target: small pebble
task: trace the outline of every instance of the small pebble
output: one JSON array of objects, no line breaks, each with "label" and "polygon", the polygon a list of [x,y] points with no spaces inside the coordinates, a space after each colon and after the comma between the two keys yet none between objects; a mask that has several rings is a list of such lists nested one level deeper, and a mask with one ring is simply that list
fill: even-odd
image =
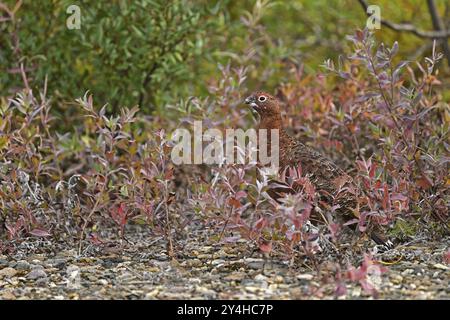
[{"label": "small pebble", "polygon": [[7,278],[15,276],[15,275],[19,272],[13,268],[9,267],[7,267],[0,270],[0,279],[7,277]]},{"label": "small pebble", "polygon": [[44,278],[48,276],[47,275],[45,271],[41,269],[35,268],[37,269],[33,269],[29,274],[28,272],[27,279],[32,280],[36,280],[40,278]]}]

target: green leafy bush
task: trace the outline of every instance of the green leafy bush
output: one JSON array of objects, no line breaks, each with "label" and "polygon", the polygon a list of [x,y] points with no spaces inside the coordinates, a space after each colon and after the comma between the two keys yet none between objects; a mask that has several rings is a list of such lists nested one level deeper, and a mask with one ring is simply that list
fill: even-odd
[{"label": "green leafy bush", "polygon": [[200,2],[139,0],[140,1],[118,1],[104,2],[80,1],[76,3],[80,8],[81,20],[81,29],[68,29],[65,22],[71,14],[65,12],[74,1],[25,1],[17,11],[13,20],[0,24],[0,42],[4,45],[0,58],[0,91],[13,93],[21,84],[23,80],[19,71],[22,63],[31,86],[42,87],[45,78],[48,77],[48,87],[53,96],[65,99],[82,95],[88,90],[94,93],[99,101],[108,102],[117,110],[119,106],[127,105],[132,106],[138,104],[148,112],[179,95],[189,93],[189,88],[178,84],[196,77],[187,66],[196,57],[203,53],[203,38],[208,29],[208,24],[205,20],[206,5]]}]

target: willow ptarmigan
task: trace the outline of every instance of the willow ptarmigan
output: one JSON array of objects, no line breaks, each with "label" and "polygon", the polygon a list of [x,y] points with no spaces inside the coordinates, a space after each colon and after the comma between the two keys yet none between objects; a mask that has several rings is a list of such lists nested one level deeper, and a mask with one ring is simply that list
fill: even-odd
[{"label": "willow ptarmigan", "polygon": [[[259,115],[260,119],[258,129],[267,129],[268,133],[268,144],[270,144],[270,129],[279,129],[279,160],[280,172],[288,172],[287,168],[297,168],[300,166],[302,174],[308,177],[322,200],[340,205],[336,211],[342,220],[347,221],[355,218],[353,211],[357,204],[356,197],[351,191],[339,192],[342,190],[355,190],[355,186],[352,183],[352,178],[347,174],[332,161],[311,148],[290,136],[283,128],[282,123],[280,104],[278,100],[269,94],[262,92],[255,92],[245,99],[245,103],[250,105]],[[293,193],[298,191],[294,183],[293,188],[274,188],[275,191],[269,192],[269,195],[276,200],[282,197],[284,193]],[[389,247],[391,243],[385,239],[383,235],[379,230],[373,229],[370,233],[371,238],[379,245],[385,245]],[[271,150],[269,145],[267,150]]]}]

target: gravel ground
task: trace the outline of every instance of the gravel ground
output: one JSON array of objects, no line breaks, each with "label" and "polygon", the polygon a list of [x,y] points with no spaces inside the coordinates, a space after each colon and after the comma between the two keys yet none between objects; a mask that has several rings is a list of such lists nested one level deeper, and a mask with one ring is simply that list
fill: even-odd
[{"label": "gravel ground", "polygon": [[[40,239],[29,239],[13,245],[17,248],[12,255],[0,255],[0,299],[335,299],[336,283],[329,276],[334,265],[326,261],[335,259],[330,255],[322,254],[318,256],[321,261],[321,268],[318,272],[306,257],[298,257],[294,260],[286,261],[281,257],[265,258],[245,241],[225,245],[209,240],[207,232],[198,230],[190,232],[191,238],[176,241],[176,259],[169,258],[166,253],[166,243],[160,238],[151,237],[144,229],[128,233],[128,242],[110,241],[100,246],[86,245],[82,255],[78,256],[76,250],[66,245]],[[401,245],[387,252],[375,255],[374,259],[383,261],[388,270],[374,281],[378,289],[380,299],[450,299],[450,267],[442,258],[450,246],[450,237],[437,242],[423,240]],[[346,293],[338,299],[360,299],[373,298],[364,291],[358,282],[346,283]],[[362,254],[355,254],[349,256],[356,266],[361,263]],[[359,252],[366,250],[358,247]]]}]

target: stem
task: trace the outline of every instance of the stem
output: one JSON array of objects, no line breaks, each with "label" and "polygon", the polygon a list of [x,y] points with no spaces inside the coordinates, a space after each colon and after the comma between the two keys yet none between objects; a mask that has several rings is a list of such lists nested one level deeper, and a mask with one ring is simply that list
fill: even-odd
[{"label": "stem", "polygon": [[164,183],[165,191],[165,199],[164,203],[166,216],[166,231],[168,239],[168,255],[172,258],[174,257],[173,240],[172,241],[171,228],[170,219],[168,203],[169,199],[169,195],[167,183],[166,179]]},{"label": "stem", "polygon": [[[78,250],[78,255],[81,255],[82,247],[82,241],[84,237],[84,233],[88,223],[90,219],[97,209],[101,198],[102,197],[98,196],[96,201],[93,207],[88,216],[85,220],[82,228],[80,232],[80,236]],[[105,182],[100,193],[101,194],[104,192],[107,182],[106,180]]]}]

